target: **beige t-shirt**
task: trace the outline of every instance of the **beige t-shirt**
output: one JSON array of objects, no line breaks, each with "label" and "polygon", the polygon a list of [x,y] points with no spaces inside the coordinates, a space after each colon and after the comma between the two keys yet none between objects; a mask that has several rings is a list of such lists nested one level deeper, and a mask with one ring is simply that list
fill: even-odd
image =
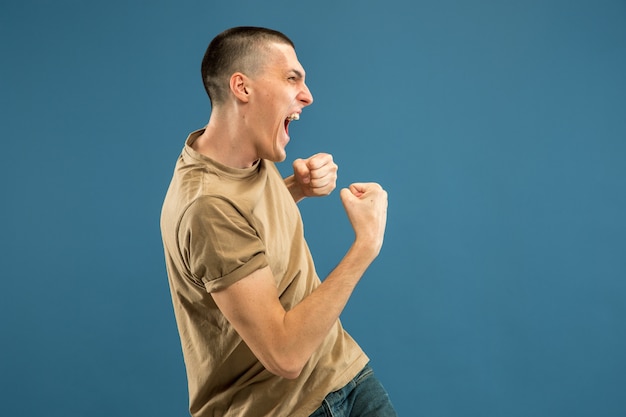
[{"label": "beige t-shirt", "polygon": [[281,304],[289,311],[320,284],[304,235],[299,211],[274,164],[264,160],[247,169],[236,169],[224,166],[194,151],[190,145],[202,133],[198,130],[190,135],[179,159],[162,208],[161,225],[169,283],[187,371],[191,415],[196,416],[287,416],[291,417],[308,416],[320,405],[327,394],[344,386],[367,364],[368,358],[356,343],[344,330],[338,320],[318,350],[314,353],[297,379],[289,380],[274,375],[264,368],[216,306],[210,293],[230,285],[258,269],[269,265],[275,277]]}]

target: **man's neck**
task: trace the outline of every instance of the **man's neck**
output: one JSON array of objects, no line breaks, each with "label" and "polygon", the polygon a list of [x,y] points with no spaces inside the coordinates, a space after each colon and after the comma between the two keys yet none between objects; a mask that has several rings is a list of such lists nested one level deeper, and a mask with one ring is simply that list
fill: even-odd
[{"label": "man's neck", "polygon": [[242,139],[245,135],[233,128],[222,128],[228,126],[228,124],[210,121],[202,133],[191,145],[193,149],[202,154],[223,165],[234,168],[247,168],[252,166],[257,163],[259,158],[246,142]]}]

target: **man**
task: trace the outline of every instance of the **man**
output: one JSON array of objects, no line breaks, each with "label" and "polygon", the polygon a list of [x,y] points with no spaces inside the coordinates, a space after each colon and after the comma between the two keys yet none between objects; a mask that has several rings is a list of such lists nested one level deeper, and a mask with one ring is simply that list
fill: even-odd
[{"label": "man", "polygon": [[305,83],[305,72],[296,56],[293,43],[282,33],[263,28],[243,27],[223,31],[209,45],[202,63],[202,78],[213,107],[207,127],[190,134],[178,162],[163,205],[161,224],[170,288],[187,371],[192,416],[325,416],[329,409],[345,409],[341,415],[382,416],[395,415],[386,393],[368,366],[368,358],[340,325],[339,316],[357,283],[381,249],[386,222],[387,194],[377,183],[358,183],[340,191],[341,199],[355,233],[354,242],[342,260],[322,283],[318,278],[303,233],[303,226],[296,203],[305,197],[325,196],[335,188],[337,167],[330,154],[320,154],[293,162],[294,174],[283,180],[273,163],[285,160],[290,122],[298,119],[303,109],[314,101]]}]

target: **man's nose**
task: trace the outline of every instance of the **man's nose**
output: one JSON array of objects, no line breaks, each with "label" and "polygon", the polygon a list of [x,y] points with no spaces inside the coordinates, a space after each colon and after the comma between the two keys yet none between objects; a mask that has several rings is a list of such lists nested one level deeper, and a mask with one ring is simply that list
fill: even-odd
[{"label": "man's nose", "polygon": [[313,97],[307,85],[303,83],[303,88],[298,97],[298,100],[306,106],[307,106],[313,103]]}]

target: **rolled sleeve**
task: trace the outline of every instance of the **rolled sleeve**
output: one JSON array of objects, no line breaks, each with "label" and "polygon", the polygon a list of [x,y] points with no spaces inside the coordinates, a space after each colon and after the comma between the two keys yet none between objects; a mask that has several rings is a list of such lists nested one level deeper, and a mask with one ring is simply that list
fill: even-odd
[{"label": "rolled sleeve", "polygon": [[268,265],[265,253],[265,246],[254,226],[252,219],[246,217],[228,201],[217,197],[202,197],[190,205],[181,220],[179,231],[179,244],[183,257],[192,276],[210,292],[221,290],[249,275],[255,271]]}]

